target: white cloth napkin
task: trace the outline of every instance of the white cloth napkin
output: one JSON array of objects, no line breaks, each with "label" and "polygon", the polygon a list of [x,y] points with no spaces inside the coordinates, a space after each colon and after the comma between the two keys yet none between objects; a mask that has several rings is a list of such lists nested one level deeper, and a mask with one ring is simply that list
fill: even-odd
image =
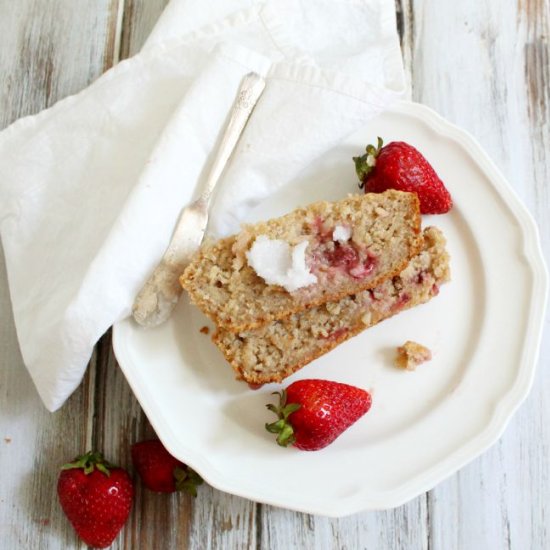
[{"label": "white cloth napkin", "polygon": [[293,180],[301,170],[406,92],[392,0],[279,0],[263,3],[246,0],[171,0],[142,52],[111,69],[83,92],[63,100],[37,115],[21,119],[0,134],[0,226],[16,326],[23,359],[48,410],[57,410],[80,383],[95,343],[112,324],[130,314],[134,297],[159,260],[168,243],[180,210],[198,191],[243,76],[252,69],[266,76],[267,86],[220,184],[213,208],[211,230],[220,235],[235,231],[250,208]]}]

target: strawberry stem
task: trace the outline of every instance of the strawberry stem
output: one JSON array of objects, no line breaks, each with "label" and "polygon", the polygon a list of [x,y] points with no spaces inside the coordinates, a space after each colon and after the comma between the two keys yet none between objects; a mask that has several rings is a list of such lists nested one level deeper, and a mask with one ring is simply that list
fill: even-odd
[{"label": "strawberry stem", "polygon": [[115,466],[105,460],[101,452],[88,451],[88,452],[75,458],[72,462],[62,465],[61,469],[65,470],[78,468],[83,469],[84,473],[87,475],[93,472],[95,468],[107,476],[110,476],[110,469],[115,468]]},{"label": "strawberry stem", "polygon": [[301,405],[297,403],[293,403],[287,404],[287,397],[286,390],[282,390],[282,392],[273,392],[273,395],[279,395],[279,405],[267,404],[266,408],[278,415],[278,420],[272,423],[266,423],[265,427],[268,432],[277,434],[276,440],[279,445],[285,447],[294,444],[295,440],[294,430],[289,418],[291,414],[299,409]]},{"label": "strawberry stem", "polygon": [[359,157],[352,157],[355,164],[356,173],[360,181],[359,184],[359,188],[363,188],[367,177],[372,171],[376,164],[376,159],[383,145],[383,141],[381,137],[377,137],[377,146],[370,144],[366,146],[366,153]]},{"label": "strawberry stem", "polygon": [[193,497],[197,497],[197,486],[203,483],[203,480],[199,474],[187,466],[183,467],[176,467],[173,472],[174,477],[176,481],[176,490],[185,492]]}]

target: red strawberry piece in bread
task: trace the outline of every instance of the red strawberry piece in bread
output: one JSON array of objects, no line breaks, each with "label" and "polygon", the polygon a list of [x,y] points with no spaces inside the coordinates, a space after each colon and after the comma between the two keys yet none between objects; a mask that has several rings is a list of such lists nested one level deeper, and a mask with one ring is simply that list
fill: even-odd
[{"label": "red strawberry piece in bread", "polygon": [[420,210],[422,214],[442,214],[448,212],[451,208],[453,203],[450,194],[434,169],[427,160],[416,148],[405,142],[394,142],[384,145],[382,140],[379,136],[377,146],[368,145],[364,155],[353,158],[361,186],[367,192],[381,193],[389,189],[417,193],[420,203]]},{"label": "red strawberry piece in bread", "polygon": [[151,491],[166,493],[170,493],[181,490],[193,496],[197,494],[196,486],[203,482],[202,478],[193,470],[171,455],[158,439],[136,442],[131,448],[132,462],[144,484]]},{"label": "red strawberry piece in bread", "polygon": [[370,409],[371,403],[371,396],[367,391],[350,385],[326,380],[314,379],[307,379],[294,382],[281,392],[274,392],[279,395],[280,401],[278,406],[271,404],[266,405],[268,409],[276,413],[279,419],[274,423],[266,424],[266,428],[269,432],[277,434],[277,443],[282,446],[292,445],[302,450],[310,451],[322,449],[331,443]]},{"label": "red strawberry piece in bread", "polygon": [[131,508],[134,494],[132,480],[124,469],[112,465],[104,460],[101,453],[91,451],[78,457],[72,462],[63,466],[58,481],[57,490],[62,509],[82,540],[87,544],[95,548],[107,548],[113,541],[126,522]]}]

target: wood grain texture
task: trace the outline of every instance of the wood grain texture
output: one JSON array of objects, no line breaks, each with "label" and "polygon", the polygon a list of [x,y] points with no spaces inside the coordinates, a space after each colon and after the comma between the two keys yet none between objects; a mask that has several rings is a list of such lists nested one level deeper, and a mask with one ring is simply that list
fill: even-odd
[{"label": "wood grain texture", "polygon": [[[136,500],[129,522],[112,548],[139,549],[175,548],[210,549],[373,549],[550,549],[549,515],[550,497],[550,429],[547,422],[550,417],[550,375],[544,365],[550,358],[550,339],[544,339],[540,366],[532,395],[516,415],[501,441],[484,455],[427,494],[395,510],[359,514],[338,520],[287,511],[225,494],[203,485],[196,500],[184,495],[156,495],[136,486]],[[483,144],[536,217],[547,257],[550,251],[548,151],[550,147],[549,93],[549,49],[550,15],[549,0],[521,0],[497,3],[490,0],[396,0],[404,60],[414,99],[423,102],[474,134]],[[61,512],[54,493],[58,465],[90,446],[101,448],[109,459],[129,467],[129,444],[154,433],[115,362],[109,333],[98,343],[84,382],[61,410],[54,414],[46,413],[22,364],[16,340],[3,262],[0,258],[0,313],[5,321],[0,326],[0,469],[4,474],[0,490],[0,548],[75,548],[82,547]],[[22,115],[33,113],[81,89],[118,61],[138,51],[167,0],[98,0],[87,2],[34,0],[0,1],[0,70],[4,84],[0,89],[0,128]]]},{"label": "wood grain texture", "polygon": [[[268,506],[262,506],[261,542],[259,547],[263,550],[278,549],[298,549],[313,548],[317,550],[344,549],[354,550],[365,549],[400,549],[423,550],[429,548],[428,539],[428,524],[426,498],[422,496],[397,509],[378,512],[366,512],[336,519],[297,513]],[[334,476],[338,475],[337,471],[338,465],[335,465]]]},{"label": "wood grain texture", "polygon": [[[469,0],[452,4],[435,0],[415,0],[414,5],[414,31],[411,37],[413,99],[427,104],[452,121],[470,131],[484,146],[535,216],[541,232],[543,246],[548,258],[550,250],[548,163],[549,137],[548,100],[550,86],[548,56],[549,2],[543,0],[500,2]],[[549,453],[550,431],[547,420],[550,412],[547,396],[550,389],[550,378],[546,364],[550,355],[548,338],[544,338],[538,372],[531,395],[515,416],[501,440],[483,456],[437,487],[428,495],[432,548],[483,548],[544,549],[550,547],[550,534],[548,530],[548,504],[550,500]]]},{"label": "wood grain texture", "polygon": [[[0,494],[0,538],[2,547],[13,549],[82,547],[62,513],[56,499],[56,480],[59,466],[91,444],[95,394],[95,354],[83,383],[59,413],[48,414],[39,399],[19,353],[13,321],[4,265],[2,256],[0,276],[0,314],[3,321],[0,325],[0,469],[3,473]],[[100,0],[75,9],[72,0],[53,2],[23,0],[18,2],[1,2],[0,7],[0,34],[2,41],[0,52],[0,70],[3,85],[0,89],[0,127],[4,127],[18,117],[34,113],[83,88],[109,67],[112,57],[114,4],[109,0]]]},{"label": "wood grain texture", "polygon": [[117,0],[97,0],[93,2],[85,2],[76,9],[72,0],[59,0],[53,3],[46,0],[21,0],[17,2],[0,2],[0,36],[2,40],[0,51],[0,66],[2,70],[2,85],[0,89],[0,123],[2,128],[17,118],[34,113],[52,104],[59,99],[81,90],[112,65],[117,9]]},{"label": "wood grain texture", "polygon": [[167,3],[169,0],[151,0],[147,1],[139,0],[125,0],[120,43],[120,58],[123,59],[134,55],[140,50]]}]

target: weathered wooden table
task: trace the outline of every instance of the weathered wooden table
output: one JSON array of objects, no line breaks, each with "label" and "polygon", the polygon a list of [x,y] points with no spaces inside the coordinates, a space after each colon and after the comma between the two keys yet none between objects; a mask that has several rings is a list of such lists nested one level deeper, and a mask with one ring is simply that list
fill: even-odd
[{"label": "weathered wooden table", "polygon": [[[506,549],[550,549],[550,343],[544,341],[533,391],[496,446],[435,489],[396,510],[364,513],[338,520],[291,512],[244,500],[203,486],[196,501],[184,495],[163,496],[142,491],[138,485],[135,505],[128,523],[113,548],[254,548],[287,550],[293,548],[489,550]],[[396,0],[405,63],[415,99],[426,104],[469,131],[483,144],[537,219],[547,255],[550,251],[550,100],[550,0]],[[0,260],[0,480],[0,547],[5,550],[71,548],[81,546],[58,506],[55,490],[58,466],[77,453],[91,447],[102,449],[109,458],[123,465],[129,464],[129,444],[153,432],[115,362],[108,333],[99,342],[82,385],[59,412],[50,415],[42,406],[21,360],[13,323],[5,271]],[[4,127],[20,116],[34,113],[68,95],[77,92],[118,61],[138,51],[167,0],[55,0],[0,0],[0,127]]]}]

